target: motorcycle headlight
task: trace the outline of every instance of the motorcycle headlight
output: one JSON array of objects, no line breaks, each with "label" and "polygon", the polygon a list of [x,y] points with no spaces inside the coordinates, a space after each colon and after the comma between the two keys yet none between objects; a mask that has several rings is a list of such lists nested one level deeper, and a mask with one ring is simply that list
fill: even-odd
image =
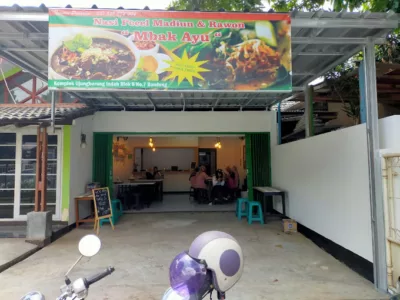
[{"label": "motorcycle headlight", "polygon": [[39,292],[31,292],[27,294],[22,298],[20,299],[22,300],[45,300],[45,297]]}]

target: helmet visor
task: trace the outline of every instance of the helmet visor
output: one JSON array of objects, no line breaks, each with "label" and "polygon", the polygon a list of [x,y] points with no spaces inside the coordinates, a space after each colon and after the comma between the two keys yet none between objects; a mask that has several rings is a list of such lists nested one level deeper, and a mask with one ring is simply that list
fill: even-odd
[{"label": "helmet visor", "polygon": [[191,257],[185,252],[182,252],[174,258],[170,266],[169,272],[171,288],[179,295],[187,299],[195,299],[201,294],[205,284],[207,276],[207,270],[205,265],[197,261]]}]

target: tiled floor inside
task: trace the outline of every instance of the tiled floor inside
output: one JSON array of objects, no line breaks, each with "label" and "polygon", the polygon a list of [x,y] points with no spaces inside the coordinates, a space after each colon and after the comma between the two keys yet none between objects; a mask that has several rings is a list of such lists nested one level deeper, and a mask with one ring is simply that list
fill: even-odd
[{"label": "tiled floor inside", "polygon": [[235,203],[216,205],[198,204],[193,201],[189,199],[189,194],[165,194],[164,197],[163,202],[159,202],[157,201],[153,202],[150,208],[146,208],[142,210],[134,210],[126,211],[126,213],[143,213],[166,212],[226,212],[235,211]]}]

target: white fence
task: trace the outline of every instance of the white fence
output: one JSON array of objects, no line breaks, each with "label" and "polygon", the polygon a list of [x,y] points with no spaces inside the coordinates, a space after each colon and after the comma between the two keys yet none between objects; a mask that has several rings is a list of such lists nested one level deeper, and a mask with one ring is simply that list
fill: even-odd
[{"label": "white fence", "polygon": [[386,240],[387,275],[389,287],[393,290],[399,289],[396,287],[400,274],[400,153],[395,153],[391,154],[387,153],[383,155],[382,164],[382,168],[385,216]]}]

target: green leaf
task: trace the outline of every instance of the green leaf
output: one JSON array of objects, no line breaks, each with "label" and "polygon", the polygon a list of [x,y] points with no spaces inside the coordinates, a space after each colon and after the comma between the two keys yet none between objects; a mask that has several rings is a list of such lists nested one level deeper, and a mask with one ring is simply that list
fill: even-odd
[{"label": "green leaf", "polygon": [[90,37],[85,36],[82,34],[78,34],[71,40],[65,41],[64,44],[65,47],[72,52],[78,52],[82,53],[84,50],[89,49],[92,44],[92,38]]},{"label": "green leaf", "polygon": [[247,1],[239,0],[173,0],[167,8],[173,8],[176,10],[186,10],[191,11],[197,9],[201,11],[217,11],[220,9],[224,9],[227,11],[241,11],[245,10],[254,11],[261,11],[262,4],[262,0],[245,0]]}]

